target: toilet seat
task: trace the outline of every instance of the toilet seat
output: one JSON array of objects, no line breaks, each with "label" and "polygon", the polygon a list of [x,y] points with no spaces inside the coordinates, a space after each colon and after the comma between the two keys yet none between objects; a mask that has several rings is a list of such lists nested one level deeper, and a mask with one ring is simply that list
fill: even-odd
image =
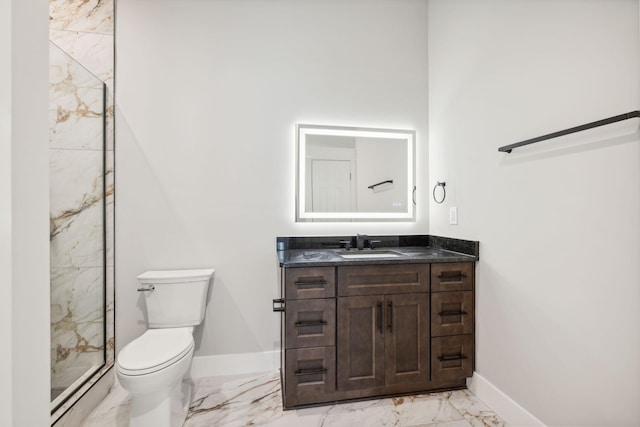
[{"label": "toilet seat", "polygon": [[117,358],[118,371],[125,375],[146,375],[161,370],[177,362],[191,352],[194,347],[194,343],[191,326],[183,328],[150,329],[127,345],[121,350]]}]

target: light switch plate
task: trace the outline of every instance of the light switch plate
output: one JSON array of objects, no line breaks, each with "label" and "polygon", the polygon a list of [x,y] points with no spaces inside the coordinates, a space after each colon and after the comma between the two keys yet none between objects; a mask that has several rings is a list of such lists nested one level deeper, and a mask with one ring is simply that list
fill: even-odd
[{"label": "light switch plate", "polygon": [[449,224],[453,225],[457,225],[458,223],[458,218],[457,207],[450,207],[449,210]]}]

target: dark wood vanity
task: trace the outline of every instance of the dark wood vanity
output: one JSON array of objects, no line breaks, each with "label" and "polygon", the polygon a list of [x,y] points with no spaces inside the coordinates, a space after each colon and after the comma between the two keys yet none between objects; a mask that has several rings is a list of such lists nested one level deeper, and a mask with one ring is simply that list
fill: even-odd
[{"label": "dark wood vanity", "polygon": [[380,259],[343,262],[310,256],[301,262],[281,262],[281,285],[284,298],[277,300],[280,305],[275,311],[282,311],[282,374],[283,406],[287,409],[344,400],[461,388],[466,386],[466,378],[472,376],[474,363],[474,283],[475,257],[465,255],[429,258],[426,254],[391,260]]}]

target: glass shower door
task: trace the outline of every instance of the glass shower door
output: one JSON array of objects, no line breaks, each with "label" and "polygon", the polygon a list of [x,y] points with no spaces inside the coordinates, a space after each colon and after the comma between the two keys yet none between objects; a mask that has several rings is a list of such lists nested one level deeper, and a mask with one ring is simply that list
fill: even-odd
[{"label": "glass shower door", "polygon": [[54,44],[50,43],[50,208],[51,370],[51,391],[52,411],[63,404],[67,398],[105,364],[106,339],[105,268],[105,91],[104,84]]}]

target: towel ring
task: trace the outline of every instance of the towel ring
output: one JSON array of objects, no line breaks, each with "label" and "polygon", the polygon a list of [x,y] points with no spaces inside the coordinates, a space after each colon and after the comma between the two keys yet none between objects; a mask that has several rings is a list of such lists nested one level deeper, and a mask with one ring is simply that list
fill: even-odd
[{"label": "towel ring", "polygon": [[[446,182],[437,182],[437,183],[434,187],[432,192],[434,201],[439,204],[443,203],[446,197],[446,190],[445,188]],[[442,187],[442,197],[439,201],[436,195],[436,191],[438,187]]]}]

